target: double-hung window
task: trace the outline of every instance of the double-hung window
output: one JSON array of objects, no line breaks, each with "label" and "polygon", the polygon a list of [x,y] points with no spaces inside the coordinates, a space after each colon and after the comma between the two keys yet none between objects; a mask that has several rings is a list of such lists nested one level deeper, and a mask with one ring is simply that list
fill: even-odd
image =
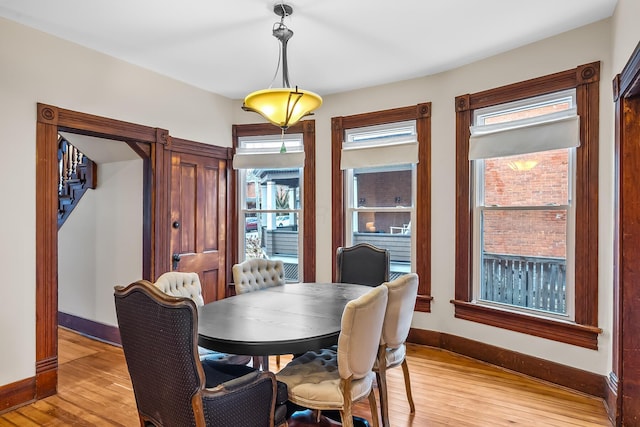
[{"label": "double-hung window", "polygon": [[291,133],[282,136],[264,135],[239,137],[233,164],[238,173],[237,198],[239,202],[237,229],[238,235],[245,237],[238,242],[238,260],[260,258],[282,260],[285,267],[285,279],[289,282],[301,281],[303,276],[301,268],[304,264],[303,241],[305,225],[303,219],[304,200],[303,187],[303,169],[305,156],[303,138],[302,134]]},{"label": "double-hung window", "polygon": [[563,91],[475,110],[469,145],[469,158],[472,165],[474,250],[473,287],[474,301],[485,304],[496,304],[513,309],[573,320],[574,275],[573,270],[575,256],[573,233],[575,229],[575,155],[579,142],[579,123],[575,103],[575,89]]},{"label": "double-hung window", "polygon": [[415,251],[410,225],[415,222],[416,176],[416,165],[418,161],[418,146],[416,138],[416,120],[349,129],[345,133],[345,140],[342,146],[341,166],[345,173],[345,191],[347,203],[345,205],[345,242],[347,246],[362,243],[367,243],[389,250],[391,259],[390,270],[390,280],[414,270],[412,257]]},{"label": "double-hung window", "polygon": [[557,73],[480,92],[456,97],[456,271],[454,304],[456,317],[587,348],[597,349],[599,332],[598,320],[598,137],[599,63],[595,62]]},{"label": "double-hung window", "polygon": [[427,102],[410,106],[359,114],[332,118],[332,242],[334,253],[337,247],[365,242],[390,250],[390,273],[392,279],[410,271],[416,272],[420,278],[415,310],[426,312],[430,311],[431,273],[430,267],[431,255],[431,103]]}]

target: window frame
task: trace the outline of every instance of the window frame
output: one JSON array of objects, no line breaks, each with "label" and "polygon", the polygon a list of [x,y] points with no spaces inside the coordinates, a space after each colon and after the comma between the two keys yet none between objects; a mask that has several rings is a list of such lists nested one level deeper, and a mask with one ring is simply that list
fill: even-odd
[{"label": "window frame", "polygon": [[[431,311],[431,249],[431,155],[431,103],[427,102],[410,106],[353,115],[333,117],[332,122],[331,150],[332,160],[332,247],[334,255],[340,246],[344,246],[345,240],[346,221],[344,217],[347,204],[345,186],[346,173],[341,168],[341,159],[342,145],[346,130],[350,129],[412,120],[416,121],[419,163],[416,165],[417,181],[415,188],[416,195],[415,206],[415,223],[412,227],[413,238],[415,244],[412,255],[415,259],[415,270],[420,278],[418,293],[415,307],[416,311],[427,312]],[[336,279],[336,265],[335,260],[332,264],[332,278]]]},{"label": "window frame", "polygon": [[[305,120],[297,123],[293,126],[289,127],[288,132],[302,134],[305,157],[302,178],[302,198],[303,213],[300,219],[304,225],[303,234],[304,232],[303,244],[301,248],[303,264],[300,270],[302,273],[301,282],[316,282],[316,228],[315,224],[316,212],[315,189],[315,120]],[[281,135],[281,129],[269,123],[259,123],[257,124],[238,124],[232,126],[233,151],[237,149],[239,138],[255,136],[277,136]],[[238,198],[238,180],[237,171],[231,169],[229,184],[229,212],[227,228],[234,231],[239,229],[239,215],[241,211]],[[239,233],[229,233],[229,241],[227,257],[230,261],[227,266],[227,277],[232,278],[231,267],[239,261]],[[229,295],[235,294],[232,290]]]},{"label": "window frame", "polygon": [[[598,349],[598,336],[602,331],[598,326],[598,201],[599,87],[600,65],[599,61],[568,70],[472,94],[455,97],[456,125],[456,243],[455,296],[451,301],[455,309],[455,317],[591,349]],[[473,302],[473,269],[474,249],[473,245],[474,223],[471,195],[471,164],[468,159],[470,131],[474,110],[575,88],[577,111],[580,118],[580,133],[581,145],[576,149],[575,240],[575,256],[574,275],[575,279],[574,300],[575,320],[571,321],[512,311],[504,308],[481,305]]]}]

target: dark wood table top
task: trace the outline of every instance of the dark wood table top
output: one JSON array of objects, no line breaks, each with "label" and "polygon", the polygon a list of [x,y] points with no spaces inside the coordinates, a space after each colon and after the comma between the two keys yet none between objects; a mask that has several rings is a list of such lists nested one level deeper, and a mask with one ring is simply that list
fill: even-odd
[{"label": "dark wood table top", "polygon": [[273,287],[227,298],[207,304],[199,309],[198,323],[199,345],[208,349],[228,353],[260,356],[283,354],[299,354],[310,350],[323,348],[336,344],[341,326],[341,317],[346,304],[372,289],[368,286],[338,283],[297,283]]}]

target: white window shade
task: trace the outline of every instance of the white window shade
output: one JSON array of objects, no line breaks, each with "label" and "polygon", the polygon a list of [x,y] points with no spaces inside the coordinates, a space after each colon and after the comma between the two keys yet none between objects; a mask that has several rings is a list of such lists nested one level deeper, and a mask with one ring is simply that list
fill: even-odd
[{"label": "white window shade", "polygon": [[397,164],[418,163],[418,143],[415,141],[385,145],[343,148],[341,154],[341,170],[369,167],[384,166]]},{"label": "white window shade", "polygon": [[244,153],[238,152],[234,155],[233,162],[233,169],[266,169],[289,168],[297,168],[304,167],[305,153],[301,151],[296,152],[276,153],[273,152],[257,153]]},{"label": "white window shade", "polygon": [[566,148],[578,147],[580,143],[580,131],[579,118],[573,109],[549,115],[542,122],[540,117],[493,125],[472,126],[469,144],[469,160],[503,157]]}]

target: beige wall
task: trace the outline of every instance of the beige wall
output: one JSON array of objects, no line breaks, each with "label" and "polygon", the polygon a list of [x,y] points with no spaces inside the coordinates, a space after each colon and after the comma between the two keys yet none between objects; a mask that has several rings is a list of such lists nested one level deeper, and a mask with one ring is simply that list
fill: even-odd
[{"label": "beige wall", "polygon": [[636,0],[619,0],[613,17],[612,36],[612,59],[614,74],[620,73],[640,41],[640,25],[638,25],[638,19],[640,16],[640,1]]},{"label": "beige wall", "polygon": [[[166,129],[174,136],[224,146],[230,145],[232,117],[231,101],[224,97],[206,92],[87,49],[0,18],[0,123],[3,160],[0,176],[6,208],[0,211],[0,269],[3,273],[2,285],[3,307],[0,311],[0,386],[35,376],[35,367],[35,157],[36,102],[41,102],[73,110]],[[112,304],[110,297],[108,306],[95,307],[97,318],[107,318]]]},{"label": "beige wall", "polygon": [[113,296],[113,287],[117,284],[125,285],[142,278],[142,237],[143,161],[137,160],[98,164],[97,189],[87,191],[58,233],[58,299],[59,311],[105,324],[117,326]]},{"label": "beige wall", "polygon": [[[639,40],[640,31],[631,20],[640,14],[638,0],[621,0],[613,18],[441,74],[352,92],[326,96],[324,106],[315,114],[317,138],[317,176],[330,176],[330,118],[409,105],[429,101],[433,102],[432,125],[432,187],[432,278],[432,283],[433,312],[415,314],[413,327],[445,332],[602,374],[610,371],[612,283],[613,201],[613,113],[610,80],[617,74]],[[601,60],[600,197],[599,323],[604,330],[599,342],[600,350],[593,351],[453,318],[453,308],[449,301],[453,296],[454,282],[455,141],[454,97],[559,71],[597,60]],[[259,122],[258,116],[240,111],[241,103],[208,93],[5,20],[0,20],[0,127],[3,131],[2,145],[4,160],[0,174],[7,199],[13,208],[0,210],[0,266],[3,272],[3,308],[0,312],[0,386],[33,376],[35,355],[35,161],[35,133],[36,101],[74,110],[167,129],[175,136],[225,146],[230,145],[231,123]],[[316,228],[324,231],[331,228],[331,186],[324,180],[318,180],[316,189],[317,211]],[[317,233],[317,280],[329,280],[333,257],[329,233]]]},{"label": "beige wall", "polygon": [[[316,176],[331,176],[330,153],[330,117],[362,113],[410,105],[428,101],[432,102],[432,178],[432,216],[432,270],[431,281],[433,300],[431,313],[418,313],[414,316],[413,327],[444,332],[605,375],[610,369],[612,282],[612,239],[613,139],[611,89],[611,20],[605,20],[521,48],[436,75],[324,97],[324,104],[313,117],[316,121]],[[600,242],[599,279],[600,283],[599,306],[599,324],[604,330],[599,342],[600,350],[595,351],[454,318],[454,308],[450,301],[454,296],[455,248],[455,125],[454,100],[456,96],[480,91],[564,70],[597,60],[601,61],[600,186]],[[317,217],[316,224],[318,230],[331,228],[331,186],[324,180],[318,180],[316,185]],[[331,266],[334,261],[329,233],[317,233],[317,267],[319,281],[330,281]],[[258,121],[258,116],[240,112],[238,102],[235,108],[236,122]]]}]

